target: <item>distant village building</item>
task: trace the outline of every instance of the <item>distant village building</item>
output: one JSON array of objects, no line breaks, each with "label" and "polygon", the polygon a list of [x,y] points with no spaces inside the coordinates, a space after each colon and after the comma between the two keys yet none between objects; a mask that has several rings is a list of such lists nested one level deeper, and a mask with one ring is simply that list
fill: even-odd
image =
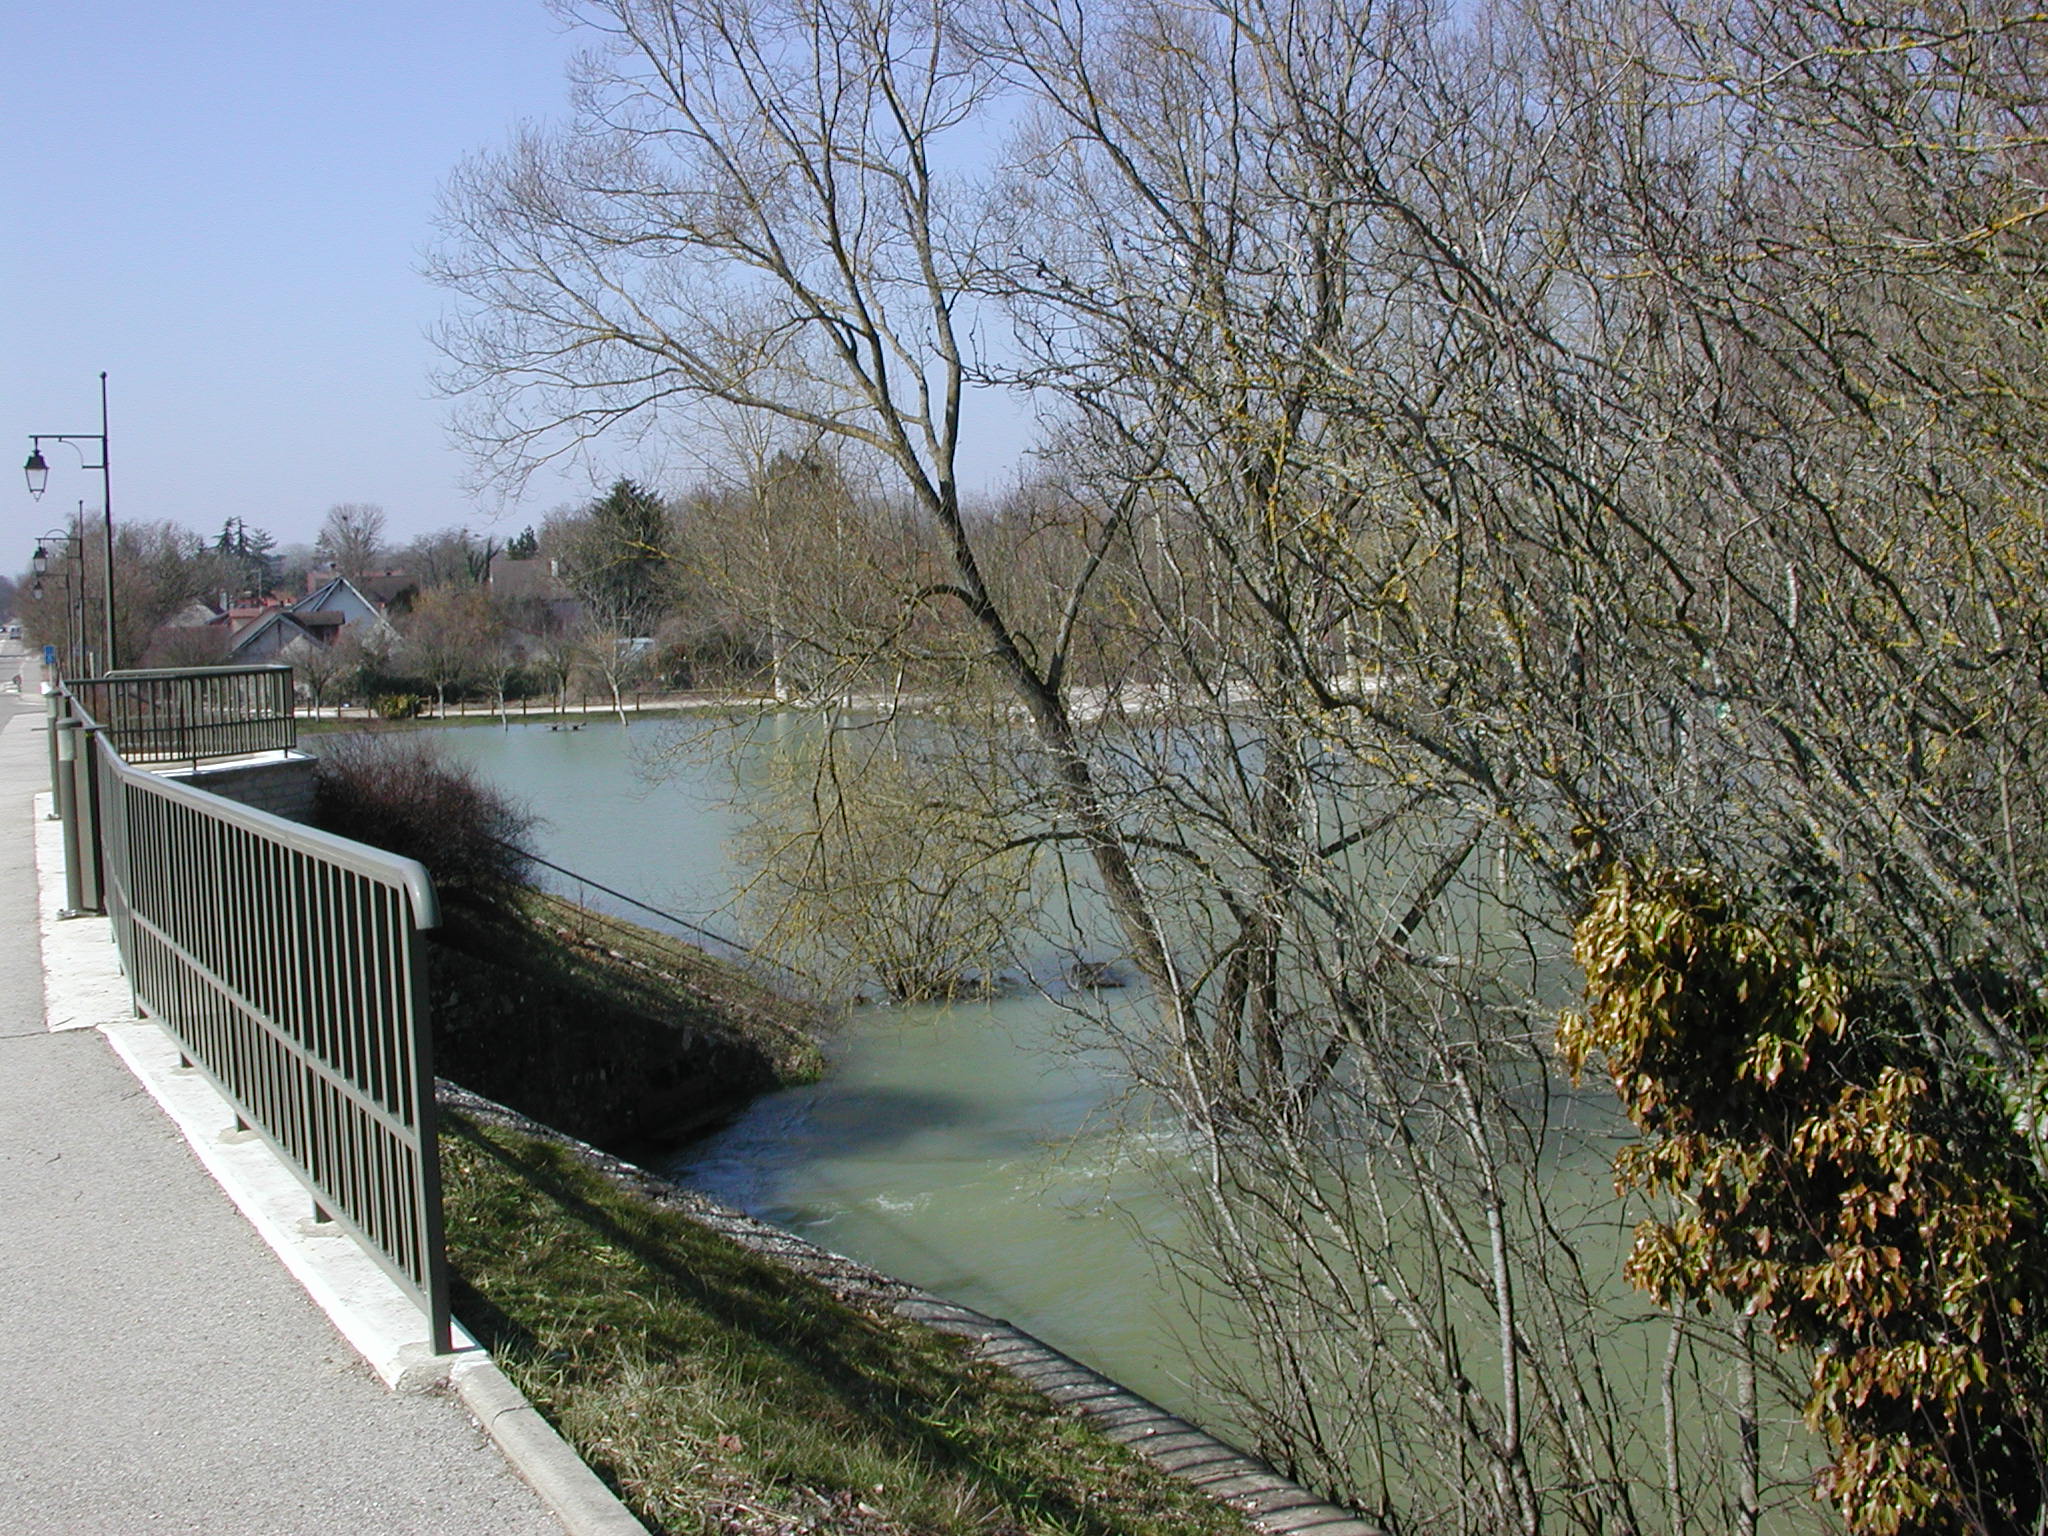
[{"label": "distant village building", "polygon": [[[351,590],[374,603],[380,612],[396,606],[402,613],[419,593],[419,577],[401,568],[365,573],[351,581]],[[309,570],[306,579],[308,597],[314,596],[342,578],[333,560],[316,562]]]},{"label": "distant village building", "polygon": [[158,628],[186,630],[209,627],[222,623],[223,613],[203,600],[195,598],[163,620]]},{"label": "distant village building", "polygon": [[181,668],[219,665],[225,658],[228,636],[224,614],[204,600],[195,598],[167,616],[155,626],[141,658],[143,666]]},{"label": "distant village building", "polygon": [[265,608],[236,631],[227,647],[230,660],[248,663],[277,660],[294,645],[332,646],[344,630],[356,625],[358,633],[391,633],[382,605],[366,595],[346,578],[332,575],[292,604]]}]

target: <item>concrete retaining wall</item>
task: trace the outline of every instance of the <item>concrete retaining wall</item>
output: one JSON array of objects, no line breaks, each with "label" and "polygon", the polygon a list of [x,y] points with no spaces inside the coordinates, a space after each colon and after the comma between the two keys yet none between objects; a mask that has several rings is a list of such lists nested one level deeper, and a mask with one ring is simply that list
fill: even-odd
[{"label": "concrete retaining wall", "polygon": [[164,776],[296,822],[310,823],[314,796],[316,758],[294,751],[257,760],[242,760],[181,770],[164,770]]}]

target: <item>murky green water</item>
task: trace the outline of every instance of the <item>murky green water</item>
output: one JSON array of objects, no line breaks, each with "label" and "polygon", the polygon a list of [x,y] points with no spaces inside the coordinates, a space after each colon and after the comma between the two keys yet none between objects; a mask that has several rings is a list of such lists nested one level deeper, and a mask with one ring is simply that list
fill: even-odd
[{"label": "murky green water", "polygon": [[760,1099],[738,1122],[675,1162],[680,1178],[843,1252],[1021,1326],[1142,1392],[1192,1412],[1169,1297],[1138,1234],[1172,1235],[1172,1215],[1141,1178],[1147,1157],[1171,1154],[1170,1139],[1112,1128],[1102,1112],[1109,1079],[1087,1055],[1051,1047],[1048,1004],[1020,999],[968,1006],[862,1010],[834,1051],[834,1070],[826,1082]]},{"label": "murky green water", "polygon": [[[859,1007],[828,1047],[833,1069],[822,1083],[761,1098],[727,1129],[692,1147],[666,1170],[683,1182],[935,1292],[1010,1320],[1168,1406],[1193,1412],[1171,1292],[1138,1234],[1174,1235],[1171,1208],[1145,1192],[1144,1160],[1169,1153],[1168,1139],[1113,1126],[1104,1108],[1115,1087],[1105,1062],[1070,1043],[1071,1016],[1039,997],[1019,997],[947,1007]],[[652,760],[669,735],[657,724],[592,721],[576,732],[514,722],[510,730],[480,726],[437,732],[447,747],[545,818],[532,840],[542,856],[716,931],[743,938],[731,907],[736,883],[722,846],[738,822],[729,805],[731,774],[683,756],[657,766]]]},{"label": "murky green water", "polygon": [[[1157,1242],[1182,1236],[1176,1207],[1153,1192],[1188,1153],[1171,1129],[1149,1134],[1129,1105],[1115,1102],[1119,1079],[1106,1058],[1075,1044],[1073,1016],[1042,997],[1023,996],[947,1007],[859,1007],[828,1046],[833,1069],[822,1083],[760,1098],[725,1129],[676,1157],[665,1170],[687,1184],[938,1293],[1010,1320],[1146,1395],[1229,1436],[1233,1426],[1195,1389],[1182,1291],[1154,1265]],[[723,848],[741,820],[731,807],[733,768],[703,753],[654,759],[675,728],[591,721],[575,732],[525,724],[440,731],[446,746],[545,818],[532,839],[541,855],[711,930],[745,938],[734,904],[738,877]],[[1598,1145],[1548,1162],[1552,1216],[1577,1210],[1584,1223],[1570,1234],[1592,1261],[1594,1283],[1626,1315],[1648,1307],[1618,1277],[1629,1234],[1609,1202],[1606,1159]],[[1656,1329],[1608,1363],[1651,1412]],[[1789,1420],[1774,1432],[1787,1488],[1802,1485],[1812,1445]],[[1589,1145],[1611,1128],[1613,1106],[1598,1093],[1558,1101],[1551,1110],[1583,1118]],[[1789,1495],[1771,1526],[1802,1531],[1812,1523],[1805,1499]],[[566,893],[649,920],[599,893],[565,884]],[[1657,1475],[1648,1438],[1634,1451],[1646,1480]],[[1139,996],[1105,994],[1116,1006],[1143,1007]],[[743,755],[740,781],[763,777]]]}]

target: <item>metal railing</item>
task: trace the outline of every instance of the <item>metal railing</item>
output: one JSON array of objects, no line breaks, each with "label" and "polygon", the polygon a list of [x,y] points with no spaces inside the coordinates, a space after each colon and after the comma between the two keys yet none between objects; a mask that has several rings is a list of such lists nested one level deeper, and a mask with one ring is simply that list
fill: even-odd
[{"label": "metal railing", "polygon": [[67,815],[68,903],[74,910],[104,905],[138,1009],[156,1020],[231,1105],[238,1122],[260,1135],[307,1188],[318,1220],[338,1222],[424,1308],[435,1351],[451,1349],[423,932],[438,925],[436,894],[422,865],[300,825],[133,767],[81,701],[62,689],[52,697],[58,801]]},{"label": "metal railing", "polygon": [[130,763],[189,761],[293,749],[297,742],[291,667],[272,664],[185,670],[155,669],[121,671],[97,678],[69,680],[64,687],[109,734],[117,751]]}]

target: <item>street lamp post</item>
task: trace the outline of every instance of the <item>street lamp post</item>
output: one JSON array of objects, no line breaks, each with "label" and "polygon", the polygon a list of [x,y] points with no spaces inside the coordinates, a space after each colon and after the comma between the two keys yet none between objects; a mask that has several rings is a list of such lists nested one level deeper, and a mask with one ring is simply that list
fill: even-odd
[{"label": "street lamp post", "polygon": [[[104,629],[105,647],[101,671],[112,672],[116,666],[116,632],[114,574],[114,543],[110,482],[107,395],[107,374],[103,370],[99,375],[102,410],[101,432],[97,434],[32,434],[32,451],[24,466],[29,492],[39,500],[47,486],[49,469],[39,446],[42,440],[70,443],[80,454],[83,469],[100,471],[103,483],[104,547]],[[98,444],[99,462],[95,464],[84,462],[86,455],[80,444],[89,441]],[[83,577],[83,553],[80,549],[80,572]]]},{"label": "street lamp post", "polygon": [[[61,549],[56,557],[67,567],[58,573],[65,587],[65,661],[61,671],[65,677],[78,676],[90,670],[85,660],[85,624],[83,606],[84,548],[82,535],[83,502],[71,530],[52,529],[40,536],[31,561],[33,580],[31,595],[37,599],[43,598],[43,580],[51,559],[49,544],[61,541]],[[75,578],[71,568],[75,564]]]}]

